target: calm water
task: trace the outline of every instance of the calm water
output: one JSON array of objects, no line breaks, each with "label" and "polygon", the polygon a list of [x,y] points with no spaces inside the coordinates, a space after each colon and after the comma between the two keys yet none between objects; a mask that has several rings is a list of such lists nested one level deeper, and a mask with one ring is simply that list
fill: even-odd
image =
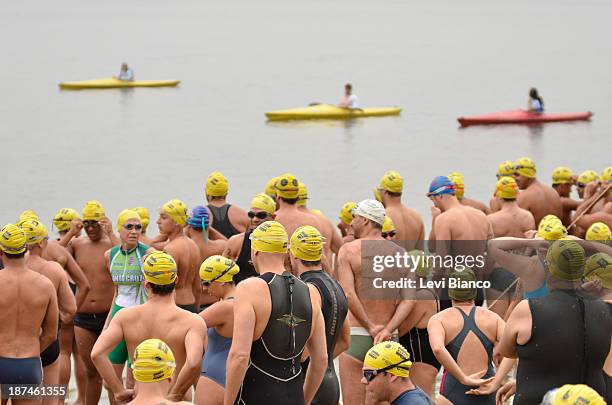
[{"label": "calm water", "polygon": [[[547,181],[554,166],[567,165],[578,171],[610,166],[612,85],[611,2],[607,0],[533,1],[425,0],[352,0],[303,2],[272,0],[222,2],[138,0],[128,2],[36,1],[5,2],[0,13],[0,37],[4,38],[0,108],[2,166],[0,222],[14,221],[21,210],[32,207],[48,222],[59,207],[69,206],[80,209],[88,198],[101,200],[112,218],[124,207],[142,205],[155,209],[170,198],[182,198],[190,205],[203,202],[203,184],[208,173],[219,169],[230,178],[230,200],[245,207],[271,176],[292,170],[309,188],[312,206],[335,218],[344,201],[366,198],[386,170],[399,170],[405,177],[405,202],[419,210],[429,224],[429,201],[423,196],[432,177],[458,169],[466,175],[466,195],[487,201],[494,184],[497,163],[527,155],[535,160],[542,178]],[[346,82],[351,82],[363,106],[401,105],[404,109],[401,117],[339,122],[267,124],[263,114],[267,110],[295,107],[314,101],[337,102]],[[508,127],[458,129],[455,117],[524,107],[529,86],[538,86],[550,111],[595,111],[592,123],[554,124],[542,128]],[[57,82],[111,76],[125,59],[134,68],[137,79],[183,79],[179,88],[68,92],[58,90]]]}]

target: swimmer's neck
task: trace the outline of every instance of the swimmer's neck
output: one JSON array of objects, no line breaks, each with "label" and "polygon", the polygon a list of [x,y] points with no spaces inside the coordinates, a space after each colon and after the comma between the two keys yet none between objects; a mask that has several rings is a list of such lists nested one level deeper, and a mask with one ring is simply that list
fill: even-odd
[{"label": "swimmer's neck", "polygon": [[518,203],[517,200],[513,200],[515,201],[503,201],[501,209],[503,211],[514,210],[518,207]]},{"label": "swimmer's neck", "polygon": [[153,293],[148,294],[149,296],[148,300],[147,301],[144,305],[148,303],[155,304],[161,304],[166,305],[170,303],[174,304],[175,300],[175,297],[176,289],[172,294],[162,295],[157,294]]},{"label": "swimmer's neck", "polygon": [[22,257],[22,258],[7,260],[9,259],[2,259],[4,268],[0,271],[22,271],[27,269],[25,258],[26,257]]},{"label": "swimmer's neck", "polygon": [[278,212],[298,212],[299,210],[297,204],[290,204],[283,202],[285,201],[280,200],[280,206]]},{"label": "swimmer's neck", "polygon": [[398,197],[386,195],[384,198],[384,204],[385,208],[389,207],[393,207],[400,206],[401,204],[401,197],[397,196]]},{"label": "swimmer's neck", "polygon": [[183,229],[184,228],[176,226],[168,235],[167,233],[168,240],[169,242],[178,238],[182,236],[185,236],[183,232]]},{"label": "swimmer's neck", "polygon": [[159,382],[153,383],[144,383],[136,382],[137,391],[138,393],[136,397],[134,398],[135,402],[147,403],[164,403],[165,401],[164,397],[167,395],[170,385],[167,380]]},{"label": "swimmer's neck", "polygon": [[444,198],[446,199],[441,199],[439,202],[439,208],[444,212],[449,210],[453,208],[462,207],[462,205],[458,199],[456,198]]},{"label": "swimmer's neck", "polygon": [[364,240],[385,240],[383,239],[381,234],[381,230],[376,228],[372,228],[364,234],[359,236],[360,237],[355,239]]}]

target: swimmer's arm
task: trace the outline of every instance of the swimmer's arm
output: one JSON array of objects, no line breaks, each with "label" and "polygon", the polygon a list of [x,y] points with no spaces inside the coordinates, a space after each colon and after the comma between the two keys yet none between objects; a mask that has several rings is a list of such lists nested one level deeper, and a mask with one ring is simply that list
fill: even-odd
[{"label": "swimmer's arm", "polygon": [[562,205],[564,210],[575,210],[580,206],[581,202],[567,197],[562,197],[561,199]]},{"label": "swimmer's arm", "polygon": [[77,286],[77,290],[75,298],[76,302],[77,310],[83,305],[90,290],[90,285],[80,266],[78,264],[72,255],[68,253],[67,256],[67,263],[66,270],[76,285]]},{"label": "swimmer's arm", "polygon": [[256,316],[254,307],[250,297],[256,298],[260,296],[261,292],[254,283],[241,282],[236,289],[236,295],[234,301],[234,325],[232,343],[227,359],[226,384],[224,398],[224,405],[233,405],[247,370],[249,361],[251,348],[256,326]]},{"label": "swimmer's arm", "polygon": [[118,311],[112,318],[107,328],[103,330],[94,345],[91,352],[91,358],[98,372],[109,388],[115,396],[125,390],[121,379],[116,374],[108,356],[115,346],[120,343],[124,336],[122,324],[123,311]]},{"label": "swimmer's arm", "polygon": [[227,323],[228,317],[233,315],[233,304],[226,301],[220,301],[215,304],[208,307],[200,313],[200,317],[205,321],[207,328],[211,328],[221,326]]},{"label": "swimmer's arm", "polygon": [[512,273],[518,277],[521,278],[529,277],[533,272],[531,264],[533,260],[531,257],[510,253],[499,247],[499,242],[505,242],[498,239],[490,240],[488,244],[488,256],[499,266]]},{"label": "swimmer's arm", "polygon": [[201,281],[199,275],[199,269],[197,265],[196,266],[194,273],[194,277],[192,285],[192,292],[195,298],[195,304],[196,310],[199,310],[201,297],[202,289]]},{"label": "swimmer's arm", "polygon": [[166,235],[161,234],[159,235],[158,235],[152,239],[150,244],[154,249],[159,250],[164,250],[165,247],[168,242],[168,239]]},{"label": "swimmer's arm", "polygon": [[331,231],[332,229],[332,239],[330,243],[330,247],[332,252],[336,254],[338,254],[339,250],[341,247],[343,243],[342,237],[341,236],[332,226]]},{"label": "swimmer's arm", "polygon": [[[78,236],[83,228],[82,219],[74,219],[71,223],[70,229],[62,236],[60,238],[58,242],[61,246],[69,248],[69,242],[76,236]],[[70,247],[69,249],[71,254],[74,254],[74,252]]]},{"label": "swimmer's arm", "polygon": [[211,227],[209,227],[209,238],[212,240],[226,240],[227,238],[225,236],[215,229]]},{"label": "swimmer's arm", "polygon": [[176,378],[176,382],[170,389],[168,395],[168,399],[175,401],[180,401],[191,386],[199,377],[204,346],[206,338],[206,323],[199,317],[193,317],[192,326],[188,331],[185,337],[185,343],[186,361]]},{"label": "swimmer's arm", "polygon": [[348,349],[350,345],[350,325],[347,319],[345,317],[340,335],[336,344],[334,348],[333,357],[335,358]]},{"label": "swimmer's arm", "polygon": [[504,332],[499,345],[499,350],[503,357],[514,359],[518,357],[516,350],[519,329],[521,326],[525,327],[531,324],[529,305],[527,300],[522,300],[510,314],[508,321],[505,325]]},{"label": "swimmer's arm", "polygon": [[401,300],[396,308],[395,312],[393,316],[385,326],[381,332],[376,336],[374,340],[374,344],[376,344],[389,339],[392,335],[393,331],[397,330],[402,322],[406,319],[414,307],[415,303],[413,300]]},{"label": "swimmer's arm", "polygon": [[57,339],[59,315],[58,305],[56,293],[53,285],[50,280],[45,278],[44,280],[46,283],[47,291],[46,291],[49,296],[49,300],[46,313],[41,326],[42,332],[39,338],[40,348],[41,352],[45,350],[51,343]]},{"label": "swimmer's arm", "polygon": [[222,254],[222,256],[229,258],[235,261],[238,257],[240,252],[240,248],[244,240],[244,234],[239,234],[233,236],[229,238],[227,243]]},{"label": "swimmer's arm", "polygon": [[446,348],[445,345],[445,330],[441,322],[437,316],[433,316],[429,321],[427,326],[430,344],[435,356],[447,372],[451,373],[460,383],[466,385],[467,376],[463,372]]},{"label": "swimmer's arm", "polygon": [[73,319],[76,312],[77,308],[75,297],[72,292],[69,285],[67,275],[58,263],[58,272],[60,275],[60,281],[58,289],[58,305],[60,312],[60,319],[63,324],[71,323]]},{"label": "swimmer's arm", "polygon": [[[452,235],[450,230],[450,226],[447,222],[447,216],[440,215],[436,220],[431,231],[435,231],[436,239],[434,252],[443,257],[451,253],[451,245]],[[434,267],[432,271],[434,280],[440,280],[446,275],[447,271],[445,268]]]},{"label": "swimmer's arm", "polygon": [[420,226],[420,230],[416,245],[415,244],[415,249],[422,250],[424,250],[425,232],[425,228],[423,223],[421,222]]},{"label": "swimmer's arm", "polygon": [[338,257],[338,270],[337,272],[338,280],[342,287],[346,295],[348,301],[350,313],[357,319],[359,323],[369,331],[375,326],[371,323],[355,290],[355,279],[348,255],[346,245],[340,250]]},{"label": "swimmer's arm", "polygon": [[594,241],[589,241],[577,238],[573,240],[582,246],[586,253],[589,255],[597,253],[605,253],[612,256],[612,246],[602,243]]},{"label": "swimmer's arm", "polygon": [[309,285],[312,307],[312,324],[313,330],[311,335],[306,344],[310,357],[310,361],[305,378],[303,387],[305,403],[310,404],[316,393],[322,381],[327,363],[327,346],[325,334],[325,327],[320,305],[320,297],[316,287]]},{"label": "swimmer's arm", "polygon": [[440,215],[441,211],[437,207],[433,206],[431,208],[432,221],[431,224],[431,229],[428,240],[428,250],[431,252],[435,252],[436,248],[436,244],[435,242],[436,240],[435,225],[437,217]]}]

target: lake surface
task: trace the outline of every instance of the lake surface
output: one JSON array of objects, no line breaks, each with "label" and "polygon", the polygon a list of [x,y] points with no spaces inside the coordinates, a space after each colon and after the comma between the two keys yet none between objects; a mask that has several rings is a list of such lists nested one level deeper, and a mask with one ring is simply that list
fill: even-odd
[{"label": "lake surface", "polygon": [[[170,198],[181,198],[190,206],[203,202],[203,185],[209,172],[220,169],[230,180],[230,201],[244,207],[271,177],[290,170],[309,187],[311,208],[319,208],[334,220],[343,202],[368,198],[385,170],[397,170],[405,177],[404,202],[421,212],[428,227],[430,220],[427,187],[432,177],[456,170],[466,175],[466,196],[487,201],[494,186],[497,164],[526,155],[537,161],[539,177],[549,183],[551,170],[562,164],[578,172],[588,169],[600,170],[611,164],[612,48],[612,1],[554,1],[414,0],[365,1],[357,0],[295,2],[274,0],[220,2],[139,0],[96,3],[60,0],[49,2],[24,0],[4,3],[0,21],[4,52],[0,98],[0,148],[3,168],[0,223],[12,222],[26,207],[36,210],[47,224],[60,207],[82,208],[87,199],[100,199],[113,219],[122,208],[143,205],[154,211]],[[264,111],[302,106],[315,101],[338,102],[345,82],[351,82],[362,106],[403,106],[402,116],[341,122],[266,123]],[[594,110],[595,116],[591,123],[550,124],[540,128],[518,126],[458,128],[456,117],[525,107],[529,87],[537,85],[550,112]],[[179,88],[120,90],[60,91],[56,83],[116,75],[122,60],[132,65],[137,79],[182,79]]]}]

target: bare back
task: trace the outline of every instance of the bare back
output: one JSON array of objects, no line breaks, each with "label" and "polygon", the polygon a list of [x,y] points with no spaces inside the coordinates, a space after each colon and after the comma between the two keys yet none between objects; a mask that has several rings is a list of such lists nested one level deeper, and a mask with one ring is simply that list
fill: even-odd
[{"label": "bare back", "polygon": [[196,243],[186,236],[180,235],[171,241],[165,246],[164,251],[171,255],[177,263],[178,275],[175,298],[177,305],[190,305],[195,303],[196,299],[194,295],[193,286],[196,281],[195,279],[198,275],[197,271],[201,262],[199,249]]},{"label": "bare back", "polygon": [[413,302],[412,308],[405,320],[400,324],[399,331],[399,336],[402,336],[409,332],[412,328],[426,329],[429,319],[438,312],[439,306],[436,295],[433,291],[426,289],[419,289],[416,293],[416,298]]},{"label": "bare back", "polygon": [[488,215],[487,217],[493,229],[493,233],[495,237],[513,237],[524,238],[526,230],[527,231],[535,229],[535,221],[530,211],[520,208],[516,203],[504,203],[501,210]]},{"label": "bare back", "polygon": [[483,203],[479,201],[470,198],[464,197],[463,198],[459,200],[462,205],[464,205],[472,207],[488,215],[490,213],[490,209]]},{"label": "bare back", "polygon": [[408,246],[405,246],[406,250],[412,250],[416,248],[422,249],[422,244],[425,237],[424,224],[422,219],[417,211],[402,204],[395,205],[391,205],[385,208],[386,214],[392,219],[397,231],[396,239],[400,241],[408,241]]},{"label": "bare back", "polygon": [[557,192],[552,188],[537,181],[535,181],[519,193],[517,199],[518,203],[521,208],[529,210],[533,215],[537,226],[543,217],[549,214],[555,215],[560,218],[563,216],[561,200]]}]

